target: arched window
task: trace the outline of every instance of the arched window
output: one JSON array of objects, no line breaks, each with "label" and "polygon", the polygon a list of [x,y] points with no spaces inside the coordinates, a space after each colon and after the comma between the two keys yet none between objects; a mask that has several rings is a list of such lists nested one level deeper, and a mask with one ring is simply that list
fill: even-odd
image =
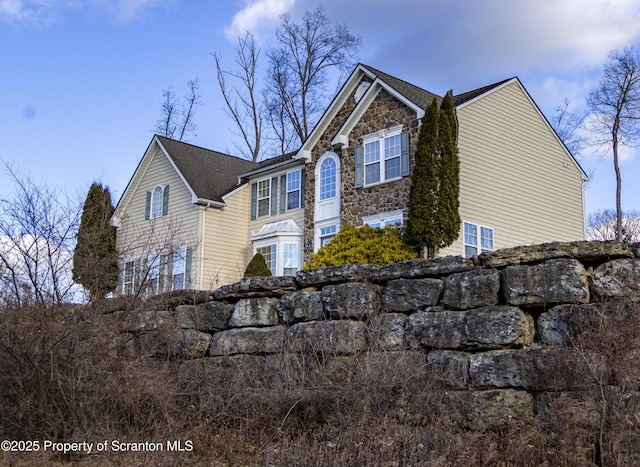
[{"label": "arched window", "polygon": [[159,186],[156,186],[152,194],[151,207],[151,219],[157,218],[163,216],[163,188]]},{"label": "arched window", "polygon": [[332,198],[336,196],[336,163],[334,159],[328,156],[322,163],[320,170],[320,200]]}]

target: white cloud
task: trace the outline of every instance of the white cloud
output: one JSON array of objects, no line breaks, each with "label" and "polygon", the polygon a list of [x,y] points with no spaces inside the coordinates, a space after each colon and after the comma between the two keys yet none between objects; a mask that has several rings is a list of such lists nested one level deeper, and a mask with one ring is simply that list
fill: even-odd
[{"label": "white cloud", "polygon": [[224,28],[224,33],[228,40],[235,41],[237,37],[243,37],[246,32],[251,32],[259,41],[266,31],[274,26],[279,21],[279,17],[293,7],[295,0],[247,0],[244,7],[234,15],[231,24]]}]

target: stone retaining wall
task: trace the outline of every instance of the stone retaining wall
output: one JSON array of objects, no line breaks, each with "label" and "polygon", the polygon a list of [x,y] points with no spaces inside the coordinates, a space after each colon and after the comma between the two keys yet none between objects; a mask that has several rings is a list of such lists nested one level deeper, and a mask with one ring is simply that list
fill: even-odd
[{"label": "stone retaining wall", "polygon": [[[486,406],[497,407],[501,416],[519,417],[542,413],[565,394],[578,394],[586,383],[585,374],[608,374],[602,385],[618,391],[637,394],[640,383],[640,371],[611,376],[604,360],[597,353],[575,347],[582,325],[596,317],[606,319],[607,307],[615,299],[640,299],[640,244],[630,245],[614,242],[576,242],[547,244],[501,250],[475,258],[445,257],[432,260],[415,260],[382,267],[367,265],[351,265],[298,272],[295,277],[248,278],[210,293],[192,292],[173,296],[170,302],[148,301],[142,311],[115,313],[136,346],[133,350],[170,358],[246,361],[247,355],[266,372],[275,371],[270,363],[274,357],[312,350],[323,355],[327,366],[331,360],[383,353],[412,356],[426,365],[439,365],[450,374],[454,390],[468,392],[468,399],[478,403],[478,413],[486,414]],[[640,340],[623,343],[629,354],[631,369],[640,367]],[[166,332],[154,334],[154,329],[172,330],[175,339],[167,343]]]}]

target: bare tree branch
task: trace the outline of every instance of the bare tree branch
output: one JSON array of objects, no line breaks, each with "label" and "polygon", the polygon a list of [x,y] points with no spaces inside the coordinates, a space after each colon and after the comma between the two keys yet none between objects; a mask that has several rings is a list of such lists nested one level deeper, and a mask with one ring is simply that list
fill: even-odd
[{"label": "bare tree branch", "polygon": [[573,155],[578,155],[581,151],[585,144],[584,136],[579,133],[583,126],[586,118],[586,114],[578,115],[570,110],[570,103],[568,99],[564,99],[563,104],[555,108],[555,113],[551,119],[551,124],[559,137]]},{"label": "bare tree branch", "polygon": [[626,48],[622,50],[615,50],[609,54],[609,61],[604,67],[604,73],[598,85],[590,91],[587,100],[587,104],[593,114],[591,129],[597,143],[611,145],[614,167],[616,178],[616,211],[617,215],[616,230],[616,237],[618,241],[623,241],[623,215],[621,203],[621,173],[619,163],[619,145],[634,145],[640,137],[640,58],[638,52],[631,48]]},{"label": "bare tree branch", "polygon": [[[256,162],[260,157],[262,134],[262,118],[260,106],[257,99],[256,72],[260,51],[257,47],[253,35],[248,33],[242,38],[238,38],[238,43],[236,47],[236,64],[239,68],[234,72],[222,70],[221,61],[221,56],[216,53],[212,54],[215,60],[218,83],[226,105],[226,113],[234,121],[238,134],[242,138],[243,144],[236,147],[244,157]],[[227,80],[228,77],[240,82],[242,87],[230,86]]]},{"label": "bare tree branch", "polygon": [[194,118],[197,108],[202,104],[201,97],[198,92],[200,84],[198,79],[196,78],[187,82],[188,92],[183,98],[182,102],[178,101],[172,87],[163,90],[163,100],[161,104],[161,115],[156,123],[155,132],[163,136],[181,141],[188,141],[188,137],[194,133],[196,129]]}]

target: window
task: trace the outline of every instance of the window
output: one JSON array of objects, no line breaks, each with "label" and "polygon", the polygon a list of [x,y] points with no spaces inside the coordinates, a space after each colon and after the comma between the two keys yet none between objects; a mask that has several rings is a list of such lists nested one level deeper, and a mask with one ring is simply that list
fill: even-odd
[{"label": "window", "polygon": [[124,263],[122,279],[122,291],[123,295],[130,295],[134,293],[135,283],[135,261],[131,260]]},{"label": "window", "polygon": [[464,256],[469,257],[486,252],[493,251],[493,229],[488,227],[481,226],[472,223],[464,222]]},{"label": "window", "polygon": [[283,275],[287,276],[291,276],[295,275],[298,270],[299,264],[299,251],[297,243],[285,243],[284,248]]},{"label": "window", "polygon": [[276,245],[274,244],[263,247],[256,248],[256,252],[262,254],[265,260],[267,266],[271,272],[272,275],[277,275],[277,255],[276,257],[277,252]]},{"label": "window", "polygon": [[322,163],[320,171],[320,200],[332,198],[336,197],[336,162],[331,157],[327,157]]},{"label": "window", "polygon": [[145,220],[153,219],[168,215],[168,212],[169,184],[163,188],[162,186],[156,186],[152,192],[146,192],[146,199]]},{"label": "window", "polygon": [[301,208],[301,171],[297,170],[297,171],[288,172],[286,178],[286,190],[287,206],[287,210],[296,209]]},{"label": "window", "polygon": [[320,247],[322,247],[329,243],[336,235],[337,231],[337,226],[333,225],[334,226],[325,227],[320,229]]},{"label": "window", "polygon": [[258,217],[268,216],[270,213],[270,179],[266,179],[258,182],[257,194],[258,194],[257,200],[258,204]]},{"label": "window", "polygon": [[186,272],[187,268],[186,267],[187,251],[184,247],[173,252],[172,274],[173,278],[173,290],[181,290],[187,288]]},{"label": "window", "polygon": [[148,270],[147,275],[148,276],[147,283],[146,293],[148,296],[155,295],[159,292],[158,286],[159,274],[159,256],[157,252],[151,252],[148,256],[147,262],[147,266]]},{"label": "window", "polygon": [[402,132],[402,124],[362,136],[363,144],[354,148],[355,170],[355,188],[398,179],[410,175],[409,162],[409,132]]},{"label": "window", "polygon": [[382,228],[388,226],[392,226],[401,227],[403,224],[403,214],[402,210],[397,210],[395,211],[387,212],[374,215],[370,216],[363,217],[363,223],[375,228],[376,227]]},{"label": "window", "polygon": [[365,142],[364,147],[364,151],[365,177],[364,184],[367,185],[389,180],[401,177],[401,136],[398,130],[398,133],[371,141]]}]

